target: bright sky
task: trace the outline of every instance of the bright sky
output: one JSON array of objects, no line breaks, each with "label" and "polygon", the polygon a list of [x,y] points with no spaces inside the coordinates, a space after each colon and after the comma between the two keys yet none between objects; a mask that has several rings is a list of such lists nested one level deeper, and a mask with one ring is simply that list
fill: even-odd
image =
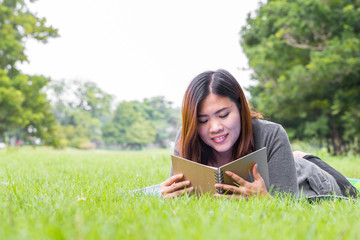
[{"label": "bright sky", "polygon": [[59,29],[60,37],[49,41],[46,45],[32,41],[27,42],[27,52],[30,62],[21,67],[24,72],[30,74],[42,74],[56,80],[60,79],[90,81],[96,82],[100,88],[116,97],[116,102],[122,101],[139,100],[155,96],[163,96],[173,102],[175,106],[181,106],[183,95],[190,81],[198,74],[204,71],[223,68],[231,72],[243,87],[250,86],[250,71],[245,71],[241,68],[248,68],[248,62],[239,44],[240,38],[239,34],[241,27],[245,25],[247,14],[258,7],[258,1],[224,0],[186,0],[180,1],[156,0],[40,0],[29,5],[31,10],[38,13],[39,17],[46,17],[49,24]]}]

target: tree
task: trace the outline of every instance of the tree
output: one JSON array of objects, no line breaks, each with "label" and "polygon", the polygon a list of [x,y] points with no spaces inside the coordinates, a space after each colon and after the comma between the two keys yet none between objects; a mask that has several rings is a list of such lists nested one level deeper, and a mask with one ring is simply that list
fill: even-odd
[{"label": "tree", "polygon": [[[89,145],[90,142],[99,146],[101,146],[103,142],[102,137],[102,127],[106,122],[111,120],[111,106],[113,97],[102,90],[93,82],[67,81],[62,80],[60,81],[52,81],[49,86],[48,93],[52,98],[52,102],[53,112],[56,119],[61,125],[59,126],[62,131],[57,131],[57,135],[58,139],[56,145],[63,147],[68,143],[73,147],[78,147],[85,144]],[[61,140],[59,139],[66,139],[67,141]]]},{"label": "tree", "polygon": [[53,112],[55,119],[62,125],[66,125],[70,124],[70,117],[72,106],[72,102],[74,98],[70,90],[72,84],[64,80],[60,80],[58,81],[52,80],[49,84],[47,90],[47,94],[50,98]]},{"label": "tree", "polygon": [[126,129],[126,136],[127,146],[133,149],[141,150],[142,146],[143,146],[148,144],[154,142],[156,133],[155,129],[152,127],[151,123],[150,123],[143,118],[141,116],[137,121],[133,123],[130,127]]},{"label": "tree", "polygon": [[104,91],[98,87],[96,83],[88,81],[86,82],[74,81],[75,86],[76,84],[76,89],[74,93],[79,101],[76,107],[90,112],[93,118],[99,119],[103,123],[111,119],[111,105],[114,97]]},{"label": "tree", "polygon": [[42,76],[32,76],[20,74],[13,78],[13,86],[21,92],[24,98],[24,100],[21,106],[22,110],[21,115],[21,125],[24,129],[24,133],[22,137],[26,139],[32,140],[36,138],[39,138],[46,141],[50,141],[54,130],[55,124],[55,119],[51,111],[50,103],[47,99],[47,96],[42,90],[47,84],[50,80]]},{"label": "tree", "polygon": [[254,71],[253,78],[258,81],[258,85],[249,88],[252,96],[251,100],[256,108],[275,121],[282,123],[288,130],[290,136],[302,139],[316,138],[330,146],[334,154],[339,154],[348,149],[350,145],[357,146],[353,149],[360,150],[359,131],[353,131],[360,128],[358,117],[358,107],[360,103],[360,0],[351,1],[347,0],[342,1],[334,0],[321,1],[313,0],[269,0],[267,4],[261,5],[254,17],[248,16],[246,25],[241,29],[241,44]]},{"label": "tree", "polygon": [[0,70],[0,141],[6,131],[11,130],[15,128],[15,126],[21,125],[22,121],[21,114],[22,108],[22,104],[24,101],[24,97],[22,93],[17,89],[13,86],[11,81],[7,74],[6,70]]},{"label": "tree", "polygon": [[138,109],[142,112],[145,119],[149,121],[152,125],[156,132],[156,138],[155,143],[159,146],[163,148],[169,147],[169,143],[174,141],[177,133],[180,127],[180,109],[172,108],[172,102],[168,101],[162,96],[159,96],[148,99],[144,99],[143,103],[139,104]]},{"label": "tree", "polygon": [[137,101],[119,103],[114,112],[111,112],[111,108],[113,97],[102,90],[94,83],[90,82],[70,81],[52,81],[49,86],[48,93],[51,97],[54,114],[60,125],[57,124],[56,139],[53,144],[59,147],[64,147],[68,144],[76,148],[84,142],[91,142],[99,146],[105,142],[106,144],[118,147],[127,147],[135,149],[140,149],[144,146],[153,143],[161,147],[169,147],[169,143],[174,140],[180,124],[179,110],[171,107],[172,103],[168,101],[163,97],[154,97],[149,99],[145,99],[141,102]]},{"label": "tree", "polygon": [[131,102],[124,102],[119,103],[115,111],[113,120],[105,125],[103,129],[103,137],[105,142],[109,144],[118,144],[132,148],[141,149],[145,145],[154,142],[156,133],[154,128],[148,120],[144,118],[143,113],[139,109],[139,102],[135,101]]},{"label": "tree", "polygon": [[4,138],[6,132],[18,135],[21,134],[26,138],[41,138],[45,140],[49,139],[54,129],[55,123],[54,119],[51,113],[49,102],[43,92],[43,88],[47,85],[49,79],[42,76],[30,76],[21,73],[17,67],[17,63],[28,61],[24,46],[27,39],[35,39],[41,42],[46,43],[49,38],[58,36],[57,30],[51,27],[46,26],[46,19],[38,17],[29,11],[24,1],[20,0],[4,0],[0,2],[0,138]]}]

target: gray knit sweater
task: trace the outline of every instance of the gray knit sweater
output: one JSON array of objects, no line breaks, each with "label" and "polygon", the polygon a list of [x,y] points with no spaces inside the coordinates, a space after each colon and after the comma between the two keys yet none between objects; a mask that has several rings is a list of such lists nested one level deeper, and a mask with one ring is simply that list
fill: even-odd
[{"label": "gray knit sweater", "polygon": [[[268,165],[270,185],[274,193],[277,191],[281,193],[289,193],[293,196],[297,196],[304,195],[308,197],[313,196],[325,195],[334,193],[339,196],[342,196],[340,189],[335,180],[331,175],[321,169],[316,165],[302,158],[297,157],[294,159],[293,154],[287,134],[283,127],[279,124],[271,122],[265,120],[253,119],[253,132],[255,147],[256,150],[266,147],[267,151]],[[179,155],[178,149],[174,148],[174,155]],[[177,142],[180,136],[180,130],[175,142]],[[170,176],[174,175],[171,167]]]}]

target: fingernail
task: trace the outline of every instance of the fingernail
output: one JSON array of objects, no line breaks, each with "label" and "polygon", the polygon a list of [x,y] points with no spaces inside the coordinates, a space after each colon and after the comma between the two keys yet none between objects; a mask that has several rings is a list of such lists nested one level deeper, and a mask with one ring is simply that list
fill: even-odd
[{"label": "fingernail", "polygon": [[186,181],[186,184],[190,184],[190,181]]}]

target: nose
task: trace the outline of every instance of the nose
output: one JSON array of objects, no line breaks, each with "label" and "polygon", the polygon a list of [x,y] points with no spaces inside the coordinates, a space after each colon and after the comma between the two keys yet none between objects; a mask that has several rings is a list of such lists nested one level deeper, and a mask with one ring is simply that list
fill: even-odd
[{"label": "nose", "polygon": [[212,133],[217,133],[223,131],[223,127],[220,121],[215,120],[211,120],[210,123],[210,127],[209,131]]}]

